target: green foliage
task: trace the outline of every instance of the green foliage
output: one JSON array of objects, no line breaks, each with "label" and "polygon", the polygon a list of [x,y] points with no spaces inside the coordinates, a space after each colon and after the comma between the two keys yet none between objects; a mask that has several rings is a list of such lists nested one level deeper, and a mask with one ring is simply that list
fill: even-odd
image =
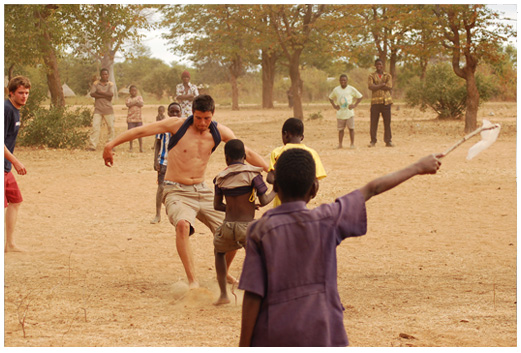
[{"label": "green foliage", "polygon": [[21,125],[20,134],[16,142],[22,146],[34,146],[39,147],[44,146],[52,148],[82,148],[85,144],[89,134],[88,129],[91,123],[91,113],[90,109],[84,107],[75,109],[59,107],[43,108],[41,104],[45,98],[44,90],[32,88],[28,102],[21,110]]},{"label": "green foliage", "polygon": [[49,109],[42,108],[35,112],[33,118],[29,121],[21,132],[21,134],[18,140],[20,145],[25,146],[34,146],[39,147],[44,146],[52,148],[69,148],[71,149],[84,147],[90,132],[86,128],[90,123],[91,111],[85,108],[80,108],[70,111],[65,108],[57,107],[52,107]]},{"label": "green foliage", "polygon": [[[419,107],[420,111],[425,111],[429,108],[433,109],[438,115],[438,119],[460,119],[465,112],[467,95],[465,81],[454,74],[453,70],[450,64],[438,64],[430,67],[427,71],[425,79],[422,81],[418,78],[412,79],[408,89],[406,91],[405,99],[408,104],[414,107]],[[480,97],[480,103],[487,101],[494,94],[495,90],[490,79],[479,74],[475,77]]]}]

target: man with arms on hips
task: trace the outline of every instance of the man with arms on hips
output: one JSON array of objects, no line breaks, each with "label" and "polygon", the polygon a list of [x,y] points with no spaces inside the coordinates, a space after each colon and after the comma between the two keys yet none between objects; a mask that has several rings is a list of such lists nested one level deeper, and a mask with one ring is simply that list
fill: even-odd
[{"label": "man with arms on hips", "polygon": [[176,86],[176,95],[175,100],[179,102],[182,108],[182,117],[189,117],[192,113],[192,102],[199,94],[197,87],[190,82],[191,77],[189,71],[184,71],[181,76],[182,82]]},{"label": "man with arms on hips", "polygon": [[95,98],[93,119],[92,124],[92,128],[88,150],[95,151],[99,141],[101,124],[102,117],[107,124],[108,130],[108,141],[112,140],[115,134],[114,125],[114,120],[115,120],[113,107],[111,102],[114,94],[114,84],[109,81],[109,71],[104,68],[100,70],[100,81],[95,81],[91,87],[90,96]]},{"label": "man with arms on hips", "polygon": [[[183,264],[186,273],[190,288],[197,288],[199,284],[196,278],[193,255],[190,245],[189,236],[194,233],[194,226],[196,218],[209,227],[213,234],[222,223],[224,217],[223,213],[214,209],[214,196],[212,190],[208,188],[204,182],[206,169],[211,155],[221,140],[225,142],[236,138],[232,130],[225,126],[212,121],[215,109],[215,104],[211,96],[201,95],[194,99],[193,106],[193,116],[189,118],[171,118],[126,131],[107,144],[103,153],[103,157],[107,166],[113,166],[113,156],[112,149],[120,144],[139,137],[151,136],[167,132],[172,134],[169,142],[163,199],[169,220],[176,229],[176,245],[178,254]],[[268,165],[260,155],[245,146],[246,156],[246,161],[255,166],[262,167],[267,173]]]},{"label": "man with arms on hips", "polygon": [[334,88],[334,89],[329,96],[329,100],[331,104],[336,111],[337,120],[338,138],[339,143],[337,148],[341,149],[343,142],[345,128],[348,127],[350,135],[350,148],[355,149],[354,140],[354,108],[356,108],[361,101],[363,96],[357,89],[352,86],[348,85],[348,75],[342,74],[339,79],[340,85]]},{"label": "man with arms on hips", "polygon": [[4,196],[6,243],[5,244],[5,252],[15,252],[23,251],[15,244],[14,237],[14,230],[16,225],[19,208],[23,200],[20,190],[12,172],[11,171],[13,166],[19,175],[25,175],[27,171],[24,165],[13,155],[17,136],[20,126],[20,108],[26,104],[31,86],[30,80],[22,75],[12,78],[8,85],[9,97],[4,104]]}]

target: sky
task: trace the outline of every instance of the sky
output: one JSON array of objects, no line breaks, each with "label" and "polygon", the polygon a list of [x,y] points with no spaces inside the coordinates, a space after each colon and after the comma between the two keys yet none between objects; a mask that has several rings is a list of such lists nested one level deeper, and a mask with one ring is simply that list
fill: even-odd
[{"label": "sky", "polygon": [[[167,49],[171,46],[160,36],[167,31],[164,29],[157,30],[144,32],[145,37],[143,40],[143,44],[150,48],[152,53],[152,57],[160,59],[169,64],[176,62],[180,63],[181,65],[192,66],[190,61],[186,60],[174,54]],[[487,5],[502,14],[505,22],[512,25],[517,31],[517,6],[515,2],[508,4],[505,0],[505,4],[491,4]],[[516,38],[512,39],[512,43],[517,47]]]}]

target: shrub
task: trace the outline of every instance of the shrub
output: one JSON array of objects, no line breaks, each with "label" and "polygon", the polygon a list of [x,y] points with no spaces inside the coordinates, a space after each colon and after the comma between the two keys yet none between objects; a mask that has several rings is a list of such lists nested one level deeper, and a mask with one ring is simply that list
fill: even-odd
[{"label": "shrub", "polygon": [[19,144],[23,146],[46,146],[52,148],[83,148],[89,135],[88,127],[91,123],[91,113],[89,109],[85,108],[77,108],[73,111],[66,108],[60,108],[52,107],[48,109],[41,108],[31,111],[32,117],[24,123],[24,127],[20,130]]},{"label": "shrub", "polygon": [[[431,107],[438,115],[438,119],[459,119],[465,113],[467,94],[465,80],[455,75],[450,64],[438,64],[428,69],[424,80],[413,79],[407,90],[405,99],[408,104],[414,107],[418,107],[422,112]],[[488,100],[495,92],[491,79],[481,74],[476,74],[476,81],[477,86],[480,96],[480,104]]]}]

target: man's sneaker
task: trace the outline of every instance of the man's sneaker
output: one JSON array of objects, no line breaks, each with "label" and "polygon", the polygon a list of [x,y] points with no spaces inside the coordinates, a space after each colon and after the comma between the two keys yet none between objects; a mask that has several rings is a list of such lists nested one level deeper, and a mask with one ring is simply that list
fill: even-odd
[{"label": "man's sneaker", "polygon": [[387,144],[386,142],[386,147],[395,147],[395,146],[392,142],[388,142]]},{"label": "man's sneaker", "polygon": [[368,147],[372,148],[370,147],[375,147],[375,143],[373,142],[371,142],[368,146]]}]

